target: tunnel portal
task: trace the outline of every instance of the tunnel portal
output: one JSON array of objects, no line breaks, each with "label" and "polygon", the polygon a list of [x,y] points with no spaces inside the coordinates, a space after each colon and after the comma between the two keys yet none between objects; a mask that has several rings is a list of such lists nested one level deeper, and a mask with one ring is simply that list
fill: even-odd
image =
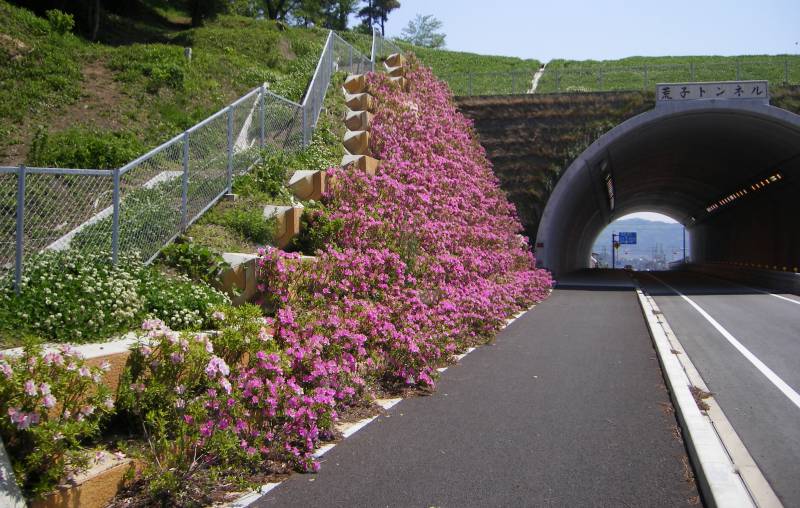
[{"label": "tunnel portal", "polygon": [[569,165],[550,195],[538,226],[536,249],[538,263],[557,275],[589,266],[592,243],[605,226],[619,217],[638,211],[660,212],[686,225],[691,245],[690,259],[694,262],[728,262],[753,264],[791,270],[800,265],[800,115],[769,105],[766,100],[741,101],[705,100],[661,104],[620,124],[598,138]]}]

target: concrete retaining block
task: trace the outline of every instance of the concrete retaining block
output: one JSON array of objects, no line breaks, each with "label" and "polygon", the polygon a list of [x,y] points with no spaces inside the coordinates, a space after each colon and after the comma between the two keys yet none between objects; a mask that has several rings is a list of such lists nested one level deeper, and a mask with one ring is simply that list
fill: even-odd
[{"label": "concrete retaining block", "polygon": [[390,81],[396,84],[400,87],[400,89],[406,92],[409,90],[409,82],[406,77],[401,76],[399,77],[389,77]]},{"label": "concrete retaining block", "polygon": [[358,94],[345,94],[345,100],[346,106],[353,111],[364,111],[375,112],[376,106],[375,98],[367,93],[360,93]]},{"label": "concrete retaining block", "polygon": [[72,484],[59,486],[56,491],[41,499],[34,500],[29,503],[30,508],[71,508],[75,507],[88,508],[103,508],[113,499],[124,485],[126,473],[135,467],[135,462],[128,458],[119,459],[107,452],[102,452],[102,457],[94,466],[77,476]]},{"label": "concrete retaining block", "polygon": [[364,172],[374,177],[381,161],[370,156],[364,155],[345,155],[342,160],[341,166],[346,169],[356,170]]},{"label": "concrete retaining block", "polygon": [[327,172],[315,170],[296,170],[289,181],[288,187],[299,200],[320,200],[322,196],[327,190]]},{"label": "concrete retaining block", "polygon": [[366,75],[364,74],[352,75],[351,73],[346,79],[343,85],[345,92],[351,94],[356,94],[363,93],[367,92],[367,86]]},{"label": "concrete retaining block", "polygon": [[406,57],[401,53],[395,53],[388,56],[385,61],[385,64],[392,67],[403,66],[407,63]]},{"label": "concrete retaining block", "polygon": [[367,111],[351,111],[346,114],[345,121],[345,125],[348,130],[353,131],[370,130],[372,120],[374,115]]},{"label": "concrete retaining block", "polygon": [[347,131],[344,136],[343,144],[348,153],[354,155],[369,155],[369,132],[364,130],[360,131]]},{"label": "concrete retaining block", "polygon": [[231,267],[224,271],[221,277],[221,281],[218,289],[222,290],[230,296],[232,305],[237,306],[247,303],[253,300],[258,293],[257,266],[256,261],[259,257],[255,254],[237,253],[225,253],[221,256]]},{"label": "concrete retaining block", "polygon": [[402,66],[391,67],[384,62],[384,66],[387,74],[391,77],[404,77],[406,72],[406,67]]},{"label": "concrete retaining block", "polygon": [[277,247],[282,248],[286,247],[290,242],[292,237],[298,234],[300,230],[300,219],[303,210],[303,206],[292,206],[266,205],[263,214],[266,220],[275,216],[277,222],[277,226],[275,242]]}]

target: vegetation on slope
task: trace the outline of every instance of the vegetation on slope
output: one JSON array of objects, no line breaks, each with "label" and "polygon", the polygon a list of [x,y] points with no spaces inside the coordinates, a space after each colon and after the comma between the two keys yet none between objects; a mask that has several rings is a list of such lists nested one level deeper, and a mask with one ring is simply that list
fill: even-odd
[{"label": "vegetation on slope", "polygon": [[713,81],[767,79],[773,86],[787,83],[800,83],[800,55],[747,55],[743,56],[698,56],[632,57],[615,60],[596,61],[592,60],[579,61],[556,59],[549,62],[537,88],[537,93],[625,90],[652,90],[657,83],[700,81]]},{"label": "vegetation on slope", "polygon": [[[117,148],[136,145],[137,151],[157,145],[206,117],[261,83],[267,82],[272,91],[294,100],[301,99],[315,68],[326,34],[324,30],[280,27],[271,21],[228,15],[199,28],[191,28],[189,20],[178,10],[153,10],[151,16],[134,20],[116,16],[99,37],[100,43],[91,43],[67,30],[62,25],[0,0],[0,163],[24,163],[76,167],[91,161],[109,168],[128,161],[128,151]],[[75,158],[75,146],[97,144],[96,152],[120,153],[119,157],[101,159],[94,157]],[[184,56],[185,47],[192,48],[191,61]],[[37,149],[29,153],[32,143]]]}]

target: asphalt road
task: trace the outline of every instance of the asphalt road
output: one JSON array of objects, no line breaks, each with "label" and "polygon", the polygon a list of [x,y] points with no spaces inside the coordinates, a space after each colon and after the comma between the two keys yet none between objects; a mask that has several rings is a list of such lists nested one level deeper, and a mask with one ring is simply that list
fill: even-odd
[{"label": "asphalt road", "polygon": [[695,485],[685,479],[686,450],[675,432],[677,425],[654,350],[633,290],[621,288],[611,289],[602,284],[594,289],[559,289],[548,299],[500,333],[494,345],[481,347],[444,372],[435,395],[405,400],[323,456],[321,472],[314,475],[294,475],[253,505],[258,507],[373,506],[461,507],[478,506],[679,506],[698,501]]},{"label": "asphalt road", "polygon": [[[717,329],[685,300],[645,273],[638,277],[655,300],[691,359],[739,436],[785,506],[800,506],[800,407],[759,369]],[[797,304],[742,285],[691,272],[660,272],[656,277],[684,294],[698,305],[792,390],[800,392],[800,296],[781,295]]]}]

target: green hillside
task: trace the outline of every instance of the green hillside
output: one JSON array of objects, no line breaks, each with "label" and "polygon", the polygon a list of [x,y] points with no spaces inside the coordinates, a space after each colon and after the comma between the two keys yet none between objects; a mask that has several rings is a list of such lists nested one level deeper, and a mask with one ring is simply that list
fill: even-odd
[{"label": "green hillside", "polygon": [[549,62],[537,88],[537,93],[582,91],[651,90],[660,82],[717,81],[766,79],[774,86],[790,83],[795,84],[800,83],[800,55],[748,55],[727,57],[718,56],[654,57],[632,57],[616,60],[597,61],[593,60],[578,61],[557,59]]},{"label": "green hillside", "polygon": [[[158,1],[142,0],[137,4],[148,13],[131,19],[112,15],[105,21],[97,43],[92,43],[54,22],[0,0],[0,164],[47,164],[68,167],[94,162],[111,167],[163,142],[265,81],[274,92],[299,101],[314,70],[328,31],[317,29],[286,28],[270,21],[227,15],[199,28],[191,28],[187,15],[179,10],[160,8]],[[105,154],[101,160],[93,160],[93,154],[77,154],[76,146],[89,146]],[[184,57],[184,47],[192,47],[191,61]]]}]

